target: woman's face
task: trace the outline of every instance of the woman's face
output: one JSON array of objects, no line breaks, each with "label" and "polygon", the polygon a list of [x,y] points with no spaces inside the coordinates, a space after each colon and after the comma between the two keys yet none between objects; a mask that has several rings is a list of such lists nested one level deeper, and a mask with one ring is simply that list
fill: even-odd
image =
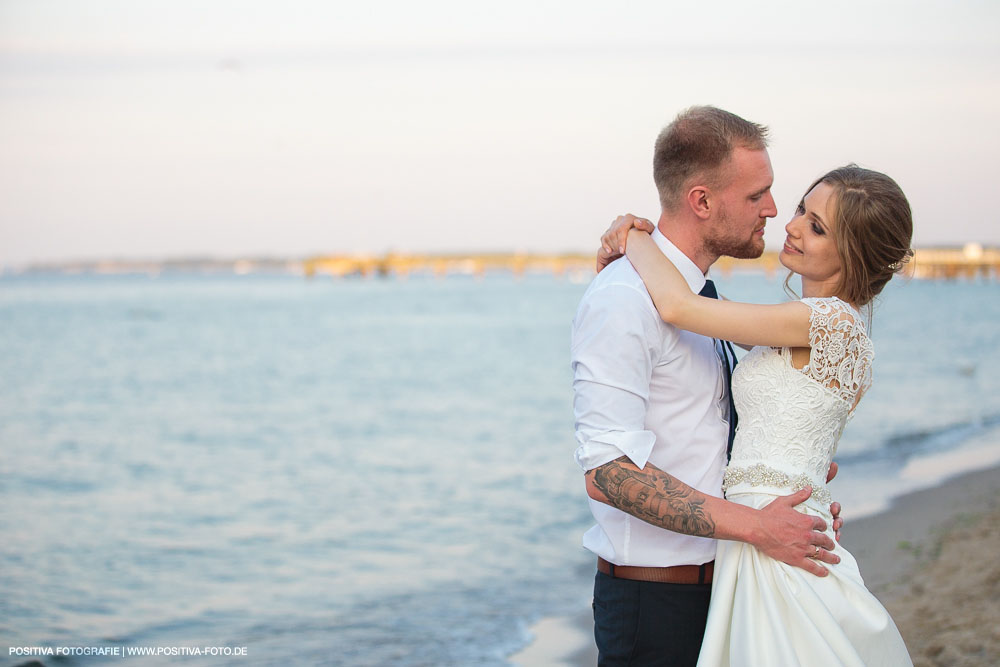
[{"label": "woman's face", "polygon": [[802,276],[803,286],[803,296],[833,296],[842,271],[834,233],[836,201],[835,191],[830,185],[821,182],[808,192],[799,205],[794,216],[785,227],[787,235],[779,260],[785,267]]}]

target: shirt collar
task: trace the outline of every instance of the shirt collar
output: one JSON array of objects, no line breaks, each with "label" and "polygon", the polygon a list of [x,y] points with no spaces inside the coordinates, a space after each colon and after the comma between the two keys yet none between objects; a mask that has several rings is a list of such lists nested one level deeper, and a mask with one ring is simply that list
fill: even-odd
[{"label": "shirt collar", "polygon": [[706,275],[701,272],[700,268],[657,229],[652,232],[651,237],[663,253],[675,266],[680,272],[694,293],[699,293],[706,283]]}]

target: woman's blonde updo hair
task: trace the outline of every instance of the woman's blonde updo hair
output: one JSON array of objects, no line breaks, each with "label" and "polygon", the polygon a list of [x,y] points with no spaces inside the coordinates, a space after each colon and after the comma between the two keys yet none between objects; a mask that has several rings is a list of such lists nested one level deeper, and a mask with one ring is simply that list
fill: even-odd
[{"label": "woman's blonde updo hair", "polygon": [[834,233],[842,270],[836,293],[838,297],[857,306],[867,305],[914,254],[910,246],[913,231],[911,210],[908,200],[896,182],[885,174],[851,164],[833,170],[816,180],[806,192],[812,191],[820,182],[833,187],[835,196]]}]

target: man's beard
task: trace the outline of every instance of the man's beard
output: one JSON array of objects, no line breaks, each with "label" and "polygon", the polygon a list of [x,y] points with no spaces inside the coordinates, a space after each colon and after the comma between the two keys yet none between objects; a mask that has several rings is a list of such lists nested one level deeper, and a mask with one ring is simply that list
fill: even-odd
[{"label": "man's beard", "polygon": [[726,256],[738,259],[754,259],[759,257],[763,254],[764,246],[763,238],[755,234],[749,238],[739,239],[726,234],[732,232],[728,214],[723,209],[720,213],[718,222],[714,225],[710,234],[704,237],[704,247],[706,251],[714,256]]}]

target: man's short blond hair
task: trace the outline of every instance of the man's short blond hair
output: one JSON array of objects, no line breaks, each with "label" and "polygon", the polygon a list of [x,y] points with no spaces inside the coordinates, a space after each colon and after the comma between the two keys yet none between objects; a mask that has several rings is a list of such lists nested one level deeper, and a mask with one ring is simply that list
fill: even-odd
[{"label": "man's short blond hair", "polygon": [[654,153],[653,173],[661,204],[665,211],[675,211],[682,201],[686,187],[694,178],[702,179],[708,184],[717,186],[723,175],[722,170],[736,146],[752,150],[764,150],[767,145],[768,127],[748,121],[732,113],[710,106],[694,106],[683,111],[660,133],[656,141]]}]

